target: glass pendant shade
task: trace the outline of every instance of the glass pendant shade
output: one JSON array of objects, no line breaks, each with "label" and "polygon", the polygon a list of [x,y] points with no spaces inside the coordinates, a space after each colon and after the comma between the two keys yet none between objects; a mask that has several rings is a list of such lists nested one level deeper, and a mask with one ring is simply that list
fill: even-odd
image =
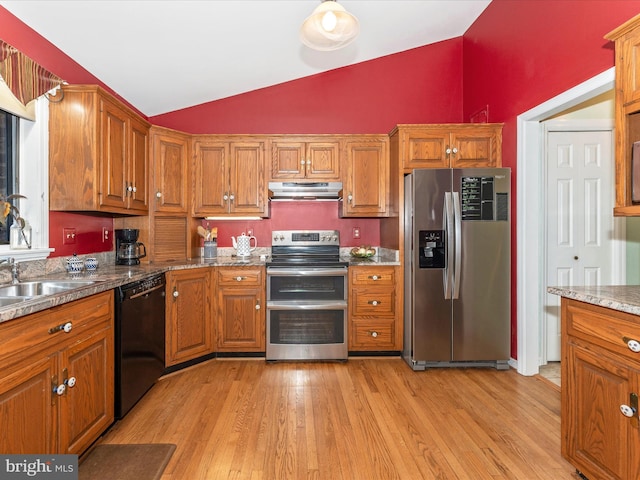
[{"label": "glass pendant shade", "polygon": [[359,24],[357,19],[334,0],[324,0],[303,23],[300,30],[300,37],[302,42],[307,46],[313,49],[323,51],[337,50],[349,44],[355,39],[359,32]]}]

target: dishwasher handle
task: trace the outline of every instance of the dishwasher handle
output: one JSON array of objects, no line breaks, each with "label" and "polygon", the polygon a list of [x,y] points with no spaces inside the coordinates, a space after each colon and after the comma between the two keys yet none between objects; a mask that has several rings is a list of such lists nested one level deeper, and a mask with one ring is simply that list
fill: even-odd
[{"label": "dishwasher handle", "polygon": [[130,296],[127,298],[130,300],[148,295],[149,294],[154,291],[165,288],[164,284],[151,288],[143,291]]}]

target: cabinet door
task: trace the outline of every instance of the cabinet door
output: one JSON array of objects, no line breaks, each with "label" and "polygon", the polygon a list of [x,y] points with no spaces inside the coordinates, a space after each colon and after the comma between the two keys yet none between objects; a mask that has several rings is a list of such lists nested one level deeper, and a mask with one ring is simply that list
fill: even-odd
[{"label": "cabinet door", "polygon": [[231,142],[230,147],[230,200],[230,213],[263,215],[266,211],[266,200],[267,194],[266,190],[264,158],[264,142]]},{"label": "cabinet door", "polygon": [[125,208],[127,197],[127,146],[128,114],[110,102],[101,100],[101,123],[100,127],[101,137],[101,162],[100,171],[101,177],[100,206]]},{"label": "cabinet door", "polygon": [[640,29],[636,27],[618,40],[615,47],[616,53],[616,83],[620,90],[623,102],[621,106],[636,101],[640,100]]},{"label": "cabinet door", "polygon": [[305,159],[306,146],[305,142],[299,141],[291,141],[280,140],[271,142],[271,155],[270,178],[274,180],[293,179],[300,179],[305,177],[306,165],[306,157]]},{"label": "cabinet door", "polygon": [[637,392],[639,371],[632,370],[616,356],[601,348],[590,345],[586,347],[569,340],[567,345],[566,364],[563,369],[562,450],[563,455],[571,459],[575,466],[589,478],[614,479],[622,480],[640,477],[640,437],[638,433],[637,416],[634,420],[623,416],[620,411],[620,405],[629,404],[630,393]]},{"label": "cabinet door", "polygon": [[215,215],[228,213],[229,207],[229,142],[211,142],[195,141],[194,146],[193,189],[193,213],[197,216]]},{"label": "cabinet door", "polygon": [[341,177],[339,152],[340,154],[340,145],[338,141],[314,142],[308,143],[306,147],[305,166],[306,178],[321,181],[339,181]]},{"label": "cabinet door", "polygon": [[232,287],[220,286],[218,296],[217,341],[217,350],[228,352],[265,352],[265,322],[263,294],[263,289],[256,287]]},{"label": "cabinet door", "polygon": [[52,381],[57,369],[56,357],[51,356],[34,362],[30,357],[14,367],[0,369],[0,425],[2,425],[2,435],[0,435],[0,452],[7,454],[43,454],[56,452],[56,406],[58,399],[54,397]]},{"label": "cabinet door", "polygon": [[348,140],[345,145],[347,164],[347,175],[344,190],[344,198],[342,204],[342,216],[383,216],[386,210],[387,186],[387,171],[388,161],[387,144],[385,140],[375,141],[368,141]]},{"label": "cabinet door", "polygon": [[211,269],[206,268],[168,272],[166,276],[167,283],[166,320],[166,365],[170,366],[199,357],[213,352],[212,301],[212,278]]},{"label": "cabinet door", "polygon": [[500,153],[501,145],[500,136],[498,136],[494,130],[480,128],[476,131],[469,131],[467,130],[459,132],[455,130],[451,133],[451,144],[453,147],[450,156],[451,168],[497,167],[501,157]]},{"label": "cabinet door", "polygon": [[60,381],[75,379],[75,384],[69,383],[64,394],[58,397],[60,406],[59,425],[59,449],[62,454],[80,454],[114,421],[114,332],[109,326],[61,352]]},{"label": "cabinet door", "polygon": [[151,194],[155,197],[154,208],[155,212],[178,213],[186,214],[188,209],[188,195],[189,161],[188,155],[189,143],[186,136],[167,132],[153,134],[153,186]]},{"label": "cabinet door", "polygon": [[148,212],[148,190],[149,140],[149,129],[147,125],[135,118],[131,118],[130,123],[130,153],[129,157],[127,185],[128,199],[128,208],[137,212],[144,213]]},{"label": "cabinet door", "polygon": [[447,150],[451,147],[450,142],[450,129],[438,128],[413,128],[411,129],[404,129],[401,133],[402,162],[404,171],[419,168],[448,168],[450,164]]}]

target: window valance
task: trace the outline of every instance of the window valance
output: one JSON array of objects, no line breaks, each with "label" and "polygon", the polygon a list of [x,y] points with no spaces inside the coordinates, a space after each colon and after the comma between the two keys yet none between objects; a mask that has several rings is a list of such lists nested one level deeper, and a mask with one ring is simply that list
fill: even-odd
[{"label": "window valance", "polygon": [[[14,47],[0,39],[0,76],[12,94],[15,98],[4,99],[8,92],[4,96],[1,88],[5,86],[0,84],[0,108],[23,117],[33,119],[30,113],[33,109],[25,108],[30,102],[64,82],[61,78],[50,72]],[[25,112],[18,111],[22,105]]]}]

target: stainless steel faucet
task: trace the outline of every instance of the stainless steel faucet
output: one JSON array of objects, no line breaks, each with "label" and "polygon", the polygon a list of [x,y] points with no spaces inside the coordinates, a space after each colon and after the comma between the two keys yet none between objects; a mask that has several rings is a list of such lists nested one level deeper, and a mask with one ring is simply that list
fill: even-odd
[{"label": "stainless steel faucet", "polygon": [[7,263],[7,265],[11,266],[12,278],[12,284],[16,284],[19,283],[19,264],[15,260],[13,257],[6,257],[0,259],[0,264],[5,263]]}]

